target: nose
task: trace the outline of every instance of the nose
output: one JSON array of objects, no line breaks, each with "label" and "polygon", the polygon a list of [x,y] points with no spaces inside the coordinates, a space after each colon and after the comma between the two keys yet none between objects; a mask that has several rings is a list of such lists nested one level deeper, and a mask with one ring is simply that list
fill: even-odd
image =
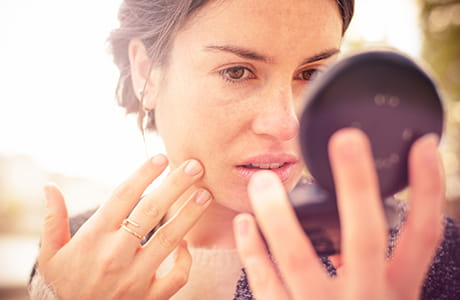
[{"label": "nose", "polygon": [[253,120],[252,125],[253,132],[259,135],[269,136],[278,140],[285,141],[290,140],[297,136],[299,125],[298,118],[296,114],[294,99],[293,94],[291,89],[289,89],[284,91],[272,92],[266,97],[264,101],[260,101],[261,104]]}]

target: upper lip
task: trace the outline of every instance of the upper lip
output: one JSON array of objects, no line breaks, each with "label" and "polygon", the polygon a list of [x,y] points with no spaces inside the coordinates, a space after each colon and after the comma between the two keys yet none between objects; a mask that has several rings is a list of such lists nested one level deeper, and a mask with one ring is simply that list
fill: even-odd
[{"label": "upper lip", "polygon": [[243,161],[242,163],[238,164],[238,166],[242,166],[254,164],[272,164],[276,163],[280,164],[287,163],[295,163],[299,162],[297,156],[290,154],[284,153],[280,153],[282,154],[264,154],[253,156]]}]

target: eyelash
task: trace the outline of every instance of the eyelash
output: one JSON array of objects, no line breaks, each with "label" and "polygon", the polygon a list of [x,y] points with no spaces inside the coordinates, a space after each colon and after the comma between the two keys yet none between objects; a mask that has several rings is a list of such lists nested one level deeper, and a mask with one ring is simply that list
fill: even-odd
[{"label": "eyelash", "polygon": [[[322,70],[315,68],[311,68],[313,69],[307,69],[300,72],[299,71],[298,75],[295,77],[301,80],[307,81],[311,81],[315,79],[322,71]],[[308,72],[308,74],[309,78],[307,79],[302,78],[302,74]]]},{"label": "eyelash", "polygon": [[[256,78],[256,77],[252,71],[248,68],[243,66],[233,66],[219,71],[219,75],[226,81],[232,83],[241,83],[248,80]],[[230,71],[237,71],[235,70],[241,71],[241,70],[245,73],[239,78],[235,79],[230,77],[229,74]]]},{"label": "eyelash", "polygon": [[[219,71],[219,75],[227,82],[235,84],[242,83],[248,80],[256,78],[255,74],[249,68],[242,66],[233,66]],[[315,68],[307,69],[300,72],[294,78],[305,81],[311,81],[315,79],[322,71],[322,70]],[[229,72],[232,71],[241,71],[245,72],[240,76],[242,77],[236,79],[230,77]],[[308,79],[304,79],[302,75],[304,73],[308,73]]]}]

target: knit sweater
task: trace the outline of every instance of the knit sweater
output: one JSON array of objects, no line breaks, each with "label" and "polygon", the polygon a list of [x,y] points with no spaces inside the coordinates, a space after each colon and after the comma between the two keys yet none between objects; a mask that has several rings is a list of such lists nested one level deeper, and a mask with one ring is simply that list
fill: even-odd
[{"label": "knit sweater", "polygon": [[[452,219],[446,218],[444,234],[444,238],[437,252],[424,283],[421,300],[455,300],[460,299],[460,233],[458,227]],[[210,264],[215,266],[221,263],[225,264],[225,268],[220,268],[231,275],[222,275],[218,278],[213,277],[212,282],[215,288],[227,281],[231,286],[235,278],[234,273],[236,269],[241,275],[236,285],[236,289],[233,300],[254,300],[248,284],[247,278],[244,269],[240,268],[239,260],[235,258],[236,252],[229,252],[225,254],[217,250],[211,251],[199,251],[191,249],[192,257],[198,258],[195,268],[195,270],[192,265],[192,270],[189,287],[196,285],[196,287],[201,286],[196,282],[203,279],[207,285],[209,277],[208,271],[199,271],[199,265],[208,269]],[[48,286],[34,267],[32,272],[29,287],[29,293],[32,300],[53,300],[57,299],[51,287]],[[90,212],[73,217],[70,222],[72,235],[78,230],[78,229],[89,217],[94,212]],[[320,258],[330,276],[336,276],[336,270],[327,257]],[[398,231],[390,232],[390,249],[396,244]],[[188,297],[188,293],[184,290],[179,292],[175,299],[193,299]],[[166,264],[160,268],[159,272],[166,272],[169,263],[167,261]],[[206,295],[203,290],[202,296]],[[195,290],[190,288],[189,292]],[[217,276],[216,272],[213,276]],[[199,299],[206,299],[202,297]]]}]

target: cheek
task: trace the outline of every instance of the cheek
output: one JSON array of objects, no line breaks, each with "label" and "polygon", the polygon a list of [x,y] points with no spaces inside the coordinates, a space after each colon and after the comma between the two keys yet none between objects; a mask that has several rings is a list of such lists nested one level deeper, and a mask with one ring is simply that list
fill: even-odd
[{"label": "cheek", "polygon": [[192,157],[201,160],[207,164],[212,165],[213,161],[218,159],[229,146],[230,140],[234,139],[235,131],[235,127],[240,125],[239,115],[232,110],[230,111],[225,108],[218,105],[218,99],[213,98],[212,95],[201,93],[190,89],[188,94],[176,93],[167,97],[163,97],[159,103],[155,112],[155,116],[157,123],[158,132],[163,141],[172,164],[176,166],[183,161]]}]

